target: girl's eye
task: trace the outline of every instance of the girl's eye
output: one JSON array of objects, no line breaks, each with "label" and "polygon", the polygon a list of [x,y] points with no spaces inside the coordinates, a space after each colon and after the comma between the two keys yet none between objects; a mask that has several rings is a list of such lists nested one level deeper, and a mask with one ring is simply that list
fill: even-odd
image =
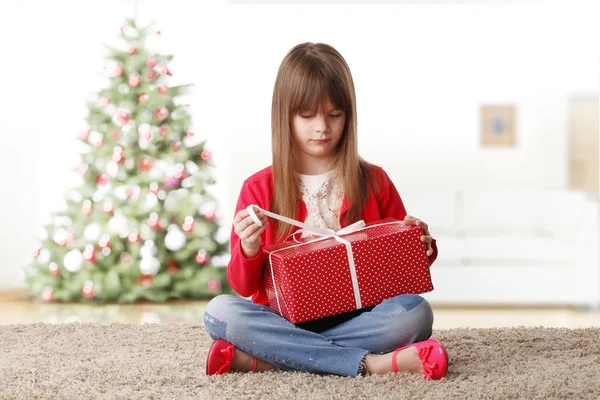
[{"label": "girl's eye", "polygon": [[[330,114],[331,117],[337,118],[343,115],[341,114]],[[307,119],[307,118],[311,118],[314,116],[312,115],[301,115],[301,117]]]}]

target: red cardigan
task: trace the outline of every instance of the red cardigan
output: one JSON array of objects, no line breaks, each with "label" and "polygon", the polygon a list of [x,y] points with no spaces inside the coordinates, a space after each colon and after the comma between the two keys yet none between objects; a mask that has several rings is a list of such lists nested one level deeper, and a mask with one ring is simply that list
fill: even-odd
[{"label": "red cardigan", "polygon": [[[262,269],[263,246],[267,246],[273,243],[275,234],[274,224],[269,223],[262,235],[262,245],[257,255],[252,258],[247,258],[242,254],[241,241],[232,227],[230,244],[231,254],[231,259],[228,265],[227,276],[231,287],[239,294],[244,297],[252,296],[252,301],[259,304],[268,305],[268,300],[263,282]],[[403,220],[407,214],[402,201],[394,185],[385,171],[380,167],[374,165],[373,172],[380,185],[381,190],[378,196],[371,190],[362,212],[364,222],[368,223],[389,217]],[[271,165],[245,180],[243,184],[234,215],[251,204],[257,205],[263,209],[270,210],[271,199],[274,193],[272,172]],[[346,196],[344,196],[340,212],[340,223],[342,228],[347,225],[341,223],[343,215],[348,209],[349,204]],[[307,214],[306,204],[300,200],[299,205],[300,212],[299,221],[304,222]],[[433,253],[429,258],[430,265],[434,262],[438,253],[435,239],[432,243]],[[300,228],[295,227],[294,231]]]}]

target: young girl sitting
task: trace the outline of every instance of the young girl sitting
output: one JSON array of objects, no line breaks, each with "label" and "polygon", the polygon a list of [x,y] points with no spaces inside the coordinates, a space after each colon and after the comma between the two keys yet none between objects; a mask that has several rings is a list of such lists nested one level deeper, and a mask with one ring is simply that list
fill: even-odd
[{"label": "young girl sitting", "polygon": [[441,379],[447,372],[447,356],[444,348],[438,341],[431,339],[433,316],[431,307],[422,296],[407,294],[387,299],[378,305],[294,325],[270,308],[263,281],[262,268],[263,247],[283,240],[298,228],[282,222],[269,223],[260,209],[256,214],[263,226],[253,222],[246,208],[251,205],[315,226],[337,230],[361,219],[366,223],[392,217],[422,228],[421,240],[425,243],[430,264],[437,258],[437,247],[425,223],[407,214],[395,186],[382,168],[367,162],[358,156],[356,102],[353,80],[345,60],[333,47],[323,44],[304,43],[296,46],[286,55],[279,69],[274,88],[272,107],[272,165],[245,179],[237,204],[231,237],[231,260],[228,266],[228,282],[238,294],[251,299],[228,295],[217,296],[207,304],[204,320],[208,334],[214,341],[207,360],[207,374],[221,374],[230,371],[262,371],[274,369],[349,376],[405,371],[424,374],[428,378]]}]

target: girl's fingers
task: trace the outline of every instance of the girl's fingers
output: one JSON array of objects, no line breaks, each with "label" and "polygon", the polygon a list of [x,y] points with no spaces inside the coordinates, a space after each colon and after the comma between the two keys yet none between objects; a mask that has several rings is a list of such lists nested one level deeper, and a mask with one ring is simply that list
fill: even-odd
[{"label": "girl's fingers", "polygon": [[[265,230],[267,225],[267,221],[266,218],[262,220],[263,224],[264,225],[260,226],[256,224],[248,217],[250,221],[250,223],[242,230],[241,234],[237,235],[242,239],[248,240],[250,237],[258,231],[261,231],[255,236],[259,236]],[[246,221],[241,221],[244,222]]]},{"label": "girl's fingers", "polygon": [[433,243],[432,242],[433,238],[430,236],[423,235],[422,237],[421,235],[421,241],[422,241],[427,244]]}]

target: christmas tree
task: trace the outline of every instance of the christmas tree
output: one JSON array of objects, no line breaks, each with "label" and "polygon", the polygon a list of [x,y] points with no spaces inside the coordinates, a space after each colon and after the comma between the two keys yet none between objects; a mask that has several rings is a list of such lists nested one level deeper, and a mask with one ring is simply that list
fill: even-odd
[{"label": "christmas tree", "polygon": [[77,140],[82,145],[81,164],[74,169],[81,177],[81,184],[67,192],[65,209],[54,213],[30,264],[24,268],[24,278],[32,298],[42,301],[76,301],[102,303],[109,301],[132,302],[137,300],[164,301],[170,298],[202,298],[232,292],[227,283],[224,265],[229,244],[217,241],[216,200],[205,188],[215,182],[211,175],[211,154],[204,149],[206,143],[192,129],[191,115],[186,104],[178,104],[177,99],[188,92],[190,85],[168,86],[166,81],[171,74],[168,64],[174,56],[150,52],[145,46],[148,35],[161,35],[151,25],[139,28],[134,20],[128,19],[120,31],[121,48],[108,46],[107,64],[104,68],[108,85],[92,96],[94,101],[88,101],[87,125]]}]

